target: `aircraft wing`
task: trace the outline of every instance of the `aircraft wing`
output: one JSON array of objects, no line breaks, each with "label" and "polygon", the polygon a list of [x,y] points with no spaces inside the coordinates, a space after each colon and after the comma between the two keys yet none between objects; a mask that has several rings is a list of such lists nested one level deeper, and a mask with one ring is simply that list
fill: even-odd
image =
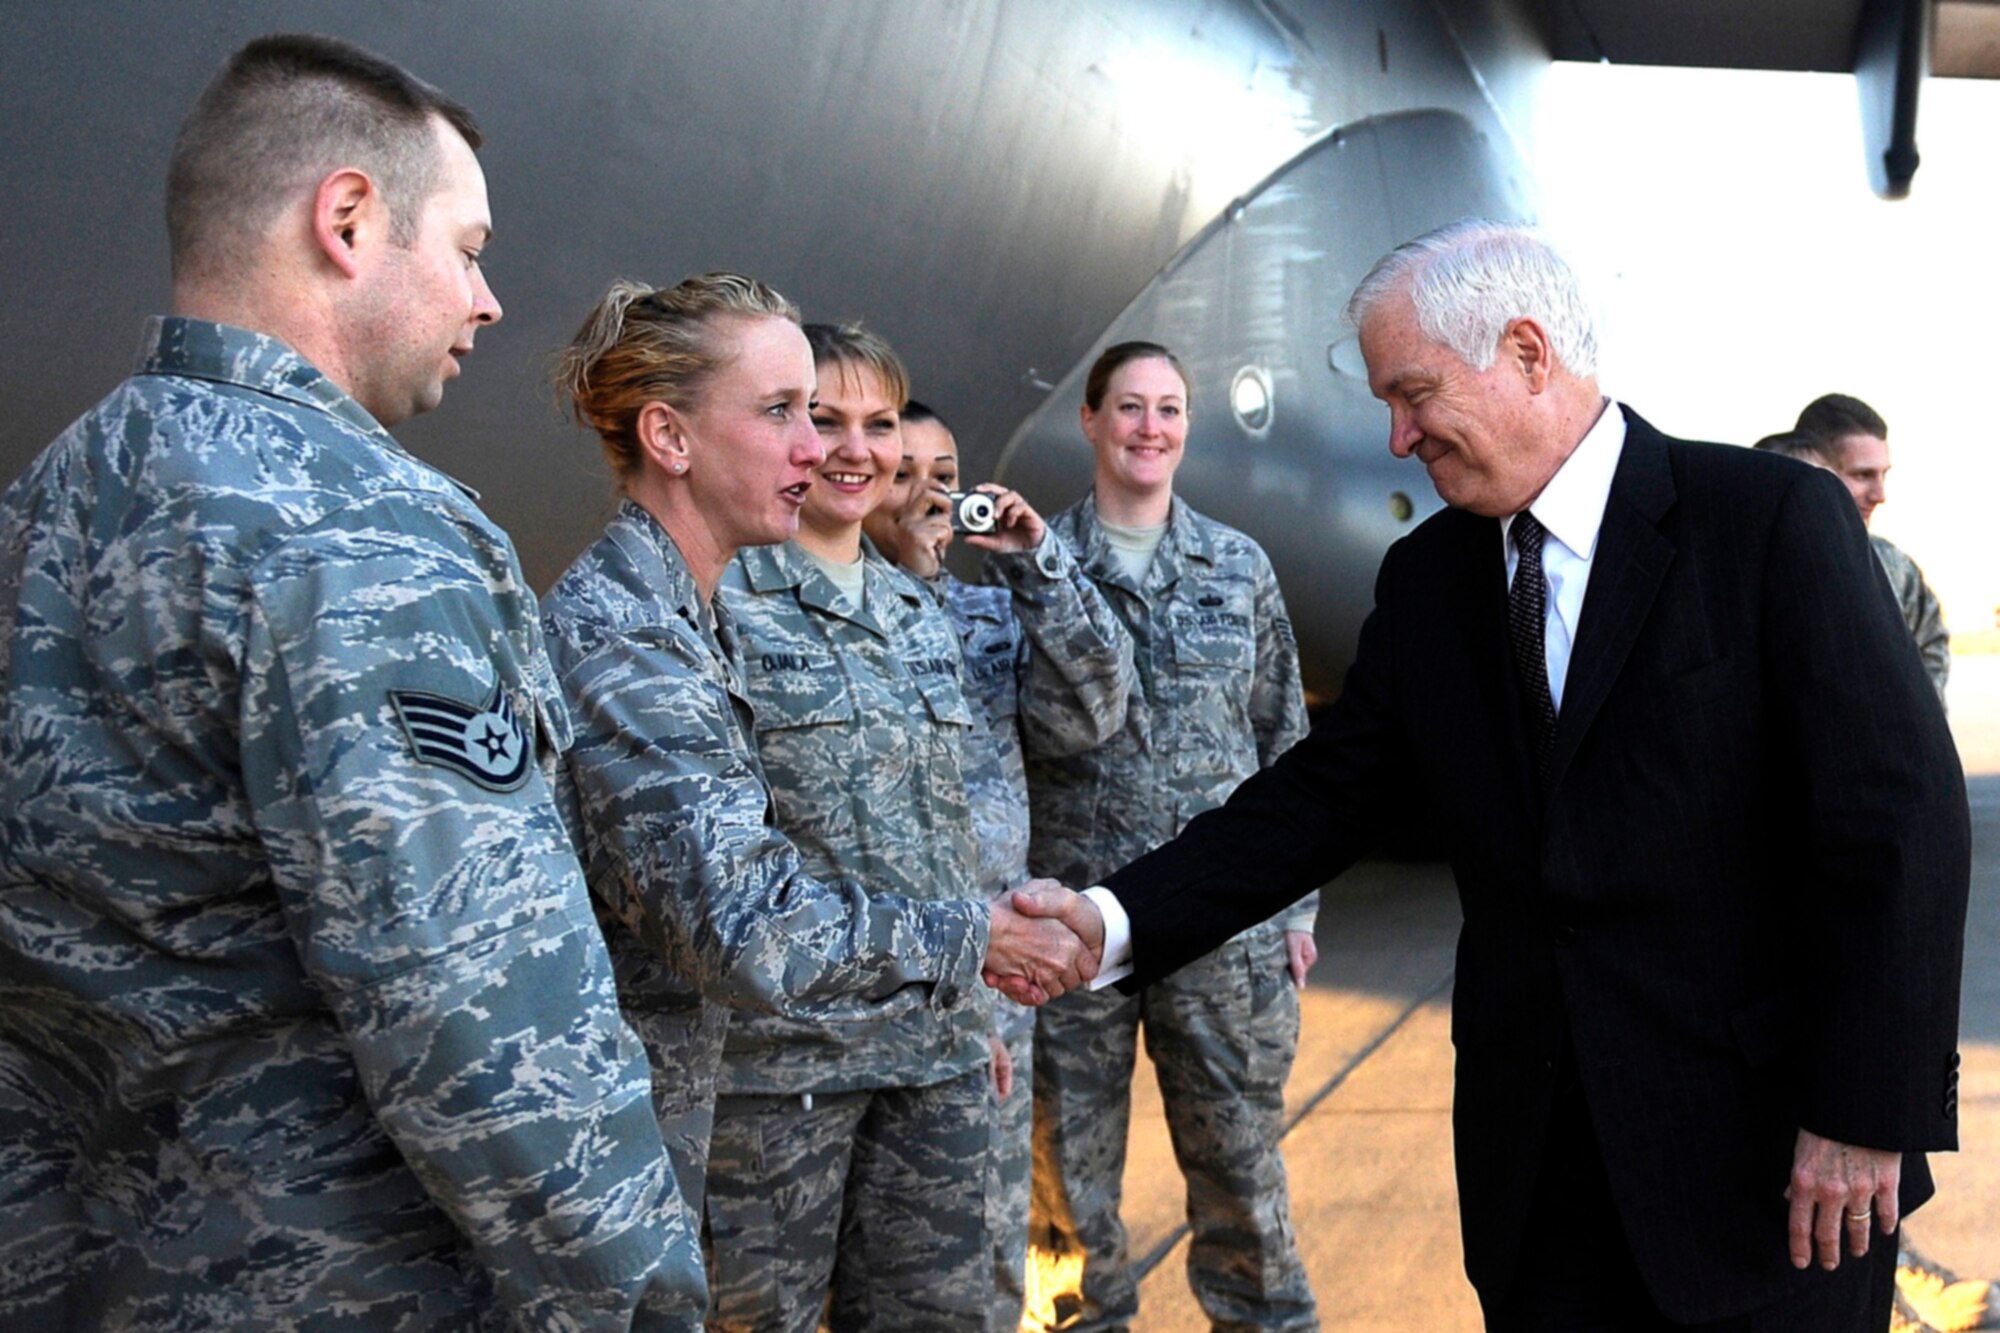
[{"label": "aircraft wing", "polygon": [[1918,91],[1926,73],[1958,77],[2000,77],[2000,0],[1760,0],[1755,5],[1719,0],[1543,0],[1544,30],[1555,58],[1580,61],[1792,71],[1853,72],[1857,77],[1871,185],[1887,199],[1905,196],[1918,163],[1915,130]]}]

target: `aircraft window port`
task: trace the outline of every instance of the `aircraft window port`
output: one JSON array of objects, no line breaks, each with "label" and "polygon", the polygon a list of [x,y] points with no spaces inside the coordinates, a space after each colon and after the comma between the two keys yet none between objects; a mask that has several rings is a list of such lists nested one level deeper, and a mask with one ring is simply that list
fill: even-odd
[{"label": "aircraft window port", "polygon": [[1237,372],[1230,389],[1231,406],[1240,424],[1248,431],[1261,432],[1271,424],[1273,403],[1271,386],[1267,373],[1259,367],[1247,366]]}]

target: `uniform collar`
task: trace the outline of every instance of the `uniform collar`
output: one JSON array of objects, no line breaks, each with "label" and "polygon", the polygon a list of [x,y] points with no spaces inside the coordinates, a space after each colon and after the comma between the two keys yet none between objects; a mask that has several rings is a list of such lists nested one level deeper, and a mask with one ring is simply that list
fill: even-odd
[{"label": "uniform collar", "polygon": [[914,580],[900,577],[885,563],[865,534],[860,540],[864,565],[864,608],[852,609],[810,556],[792,540],[776,546],[746,548],[738,554],[747,584],[754,593],[765,594],[790,589],[802,605],[856,623],[887,639],[889,632],[875,612],[891,597],[914,606],[922,601]]},{"label": "uniform collar", "polygon": [[[1177,494],[1171,498],[1167,529],[1146,573],[1145,588],[1162,587],[1175,581],[1188,561],[1214,566],[1215,557],[1209,532]],[[1105,535],[1092,490],[1077,506],[1078,549],[1084,553],[1084,562],[1095,577],[1139,593],[1145,590],[1128,580]]]},{"label": "uniform collar", "polygon": [[[283,341],[273,336],[216,322],[177,316],[155,316],[148,319],[139,349],[135,374],[183,377],[236,386],[333,416],[401,457],[414,459],[365,408]],[[478,492],[430,465],[422,463],[476,502]]]},{"label": "uniform collar", "polygon": [[675,614],[705,628],[710,622],[709,608],[704,605],[692,574],[669,533],[648,510],[628,498],[622,500],[606,533],[630,563],[639,580],[663,604],[671,607]]}]

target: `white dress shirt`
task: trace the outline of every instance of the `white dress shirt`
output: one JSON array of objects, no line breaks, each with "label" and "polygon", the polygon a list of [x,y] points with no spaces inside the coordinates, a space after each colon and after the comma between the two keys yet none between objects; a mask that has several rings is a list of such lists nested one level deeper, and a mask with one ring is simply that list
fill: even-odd
[{"label": "white dress shirt", "polygon": [[[1529,506],[1549,537],[1543,544],[1542,561],[1548,593],[1545,629],[1545,658],[1550,692],[1559,715],[1570,656],[1575,639],[1599,532],[1625,436],[1624,414],[1608,401],[1594,425]],[[1518,565],[1518,551],[1511,537],[1514,514],[1501,519],[1501,534],[1509,587]]]},{"label": "white dress shirt", "polygon": [[[1528,507],[1547,532],[1541,557],[1548,590],[1544,654],[1551,695],[1559,713],[1572,646],[1575,642],[1596,545],[1626,433],[1626,422],[1616,404],[1606,399],[1598,419]],[[1099,973],[1089,986],[1096,990],[1132,974],[1130,918],[1110,890],[1095,885],[1084,892],[1098,907],[1104,919],[1104,944]],[[1509,586],[1518,562],[1518,552],[1510,536],[1514,515],[1499,521]]]}]

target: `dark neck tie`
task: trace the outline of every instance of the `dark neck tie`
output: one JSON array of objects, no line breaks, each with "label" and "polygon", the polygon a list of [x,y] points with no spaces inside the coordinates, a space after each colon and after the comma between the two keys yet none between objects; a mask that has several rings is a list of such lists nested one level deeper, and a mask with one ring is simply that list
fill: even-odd
[{"label": "dark neck tie", "polygon": [[1545,530],[1529,511],[1523,511],[1515,517],[1510,530],[1518,554],[1517,565],[1508,596],[1508,633],[1532,729],[1538,777],[1547,780],[1557,719],[1546,668],[1545,649],[1547,589],[1541,560]]}]

